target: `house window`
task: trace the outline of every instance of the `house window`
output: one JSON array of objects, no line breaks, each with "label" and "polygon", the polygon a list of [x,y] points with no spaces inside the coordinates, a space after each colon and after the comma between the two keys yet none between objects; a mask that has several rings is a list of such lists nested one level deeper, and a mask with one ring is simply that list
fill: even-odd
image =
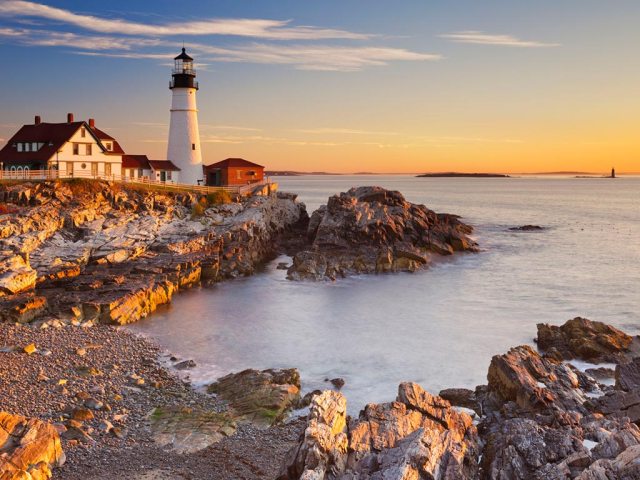
[{"label": "house window", "polygon": [[24,146],[24,150],[25,152],[29,152],[30,150],[30,143],[25,143]]},{"label": "house window", "polygon": [[194,144],[192,144],[192,150],[196,150],[196,145]]},{"label": "house window", "polygon": [[107,143],[106,141],[105,146],[108,151],[111,151],[112,149],[112,143],[108,142]]},{"label": "house window", "polygon": [[242,172],[241,170],[237,170],[236,172],[237,176],[237,179],[242,179]]},{"label": "house window", "polygon": [[86,147],[86,155],[92,155],[92,146],[91,144],[87,144]]},{"label": "house window", "polygon": [[172,173],[171,171],[167,171],[166,174],[166,178],[167,180],[171,180],[172,178]]},{"label": "house window", "polygon": [[23,144],[21,143],[17,143],[17,150],[18,152],[22,152],[23,150]]},{"label": "house window", "polygon": [[79,144],[75,143],[73,145],[73,155],[79,155]]},{"label": "house window", "polygon": [[93,176],[97,176],[98,174],[98,163],[91,163],[91,173]]},{"label": "house window", "polygon": [[105,163],[105,175],[110,176],[111,176],[112,172],[111,165],[110,163]]},{"label": "house window", "polygon": [[37,142],[33,142],[32,145],[32,151],[34,151],[34,152],[38,150],[39,148],[38,149],[38,144]]},{"label": "house window", "polygon": [[138,175],[139,179],[141,177],[143,177],[144,173],[142,168],[138,169]]},{"label": "house window", "polygon": [[86,130],[83,126],[81,129],[81,136],[83,139],[86,135]]}]

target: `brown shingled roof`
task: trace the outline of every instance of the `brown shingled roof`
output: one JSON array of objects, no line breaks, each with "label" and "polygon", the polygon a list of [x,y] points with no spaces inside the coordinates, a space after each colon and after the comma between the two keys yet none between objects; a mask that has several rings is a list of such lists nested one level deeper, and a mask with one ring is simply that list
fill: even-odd
[{"label": "brown shingled roof", "polygon": [[181,169],[179,168],[169,160],[149,160],[149,164],[154,170],[175,171],[180,171]]},{"label": "brown shingled roof", "polygon": [[149,160],[146,155],[134,155],[126,154],[122,156],[122,168],[137,168],[150,169]]},{"label": "brown shingled roof", "polygon": [[120,155],[125,153],[120,145],[114,138],[103,131],[94,126],[88,126],[88,129],[91,129],[95,135],[104,145],[104,141],[108,141],[112,143],[114,147],[110,150],[108,150],[104,153],[112,154],[116,154]]},{"label": "brown shingled roof", "polygon": [[[22,164],[32,162],[45,162],[55,156],[55,154],[74,134],[85,122],[72,122],[70,123],[42,123],[35,125],[25,125],[20,128],[0,151],[0,162],[7,164],[15,163]],[[45,144],[38,151],[32,152],[18,152],[15,143],[26,143],[28,142],[37,142]]]},{"label": "brown shingled roof", "polygon": [[205,170],[222,168],[235,167],[253,167],[264,168],[264,166],[251,162],[241,158],[228,158],[224,160],[213,164],[204,166]]}]

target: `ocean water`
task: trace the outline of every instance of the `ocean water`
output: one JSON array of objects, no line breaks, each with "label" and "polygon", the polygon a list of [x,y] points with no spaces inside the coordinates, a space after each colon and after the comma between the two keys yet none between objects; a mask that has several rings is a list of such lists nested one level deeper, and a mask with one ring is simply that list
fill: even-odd
[{"label": "ocean water", "polygon": [[[247,368],[297,367],[301,372],[304,390],[328,387],[325,378],[343,377],[350,410],[354,414],[367,403],[394,400],[400,381],[416,381],[433,393],[448,387],[470,387],[484,383],[491,357],[519,344],[532,344],[538,322],[560,324],[576,315],[603,321],[635,334],[640,333],[640,178],[597,179],[547,178],[468,179],[460,178],[414,178],[410,176],[308,176],[277,178],[281,190],[297,192],[310,212],[326,201],[329,195],[360,185],[377,185],[401,191],[409,201],[425,204],[436,211],[459,214],[474,227],[482,253],[457,255],[422,272],[354,277],[334,282],[298,283],[287,281],[285,271],[276,269],[277,259],[256,275],[182,293],[149,318],[129,327],[154,339],[181,358],[193,358],[199,365],[189,373],[195,383],[207,383],[222,375]],[[545,227],[543,232],[511,232],[507,228],[531,223]]]}]

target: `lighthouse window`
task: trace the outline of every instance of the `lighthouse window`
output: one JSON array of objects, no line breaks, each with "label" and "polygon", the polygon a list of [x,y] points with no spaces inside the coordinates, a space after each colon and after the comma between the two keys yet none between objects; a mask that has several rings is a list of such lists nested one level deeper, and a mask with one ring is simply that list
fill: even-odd
[{"label": "lighthouse window", "polygon": [[194,144],[192,144],[192,150],[196,150],[196,145]]}]

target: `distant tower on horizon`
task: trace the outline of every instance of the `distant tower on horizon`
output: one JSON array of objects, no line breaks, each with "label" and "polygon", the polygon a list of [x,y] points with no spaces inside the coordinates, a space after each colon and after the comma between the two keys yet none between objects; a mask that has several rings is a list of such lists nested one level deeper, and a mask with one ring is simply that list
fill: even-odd
[{"label": "distant tower on horizon", "polygon": [[611,173],[611,178],[616,178],[615,168],[612,168]]},{"label": "distant tower on horizon", "polygon": [[199,87],[196,79],[196,72],[193,67],[193,58],[186,54],[185,48],[181,48],[183,52],[174,59],[175,63],[169,88],[172,90],[172,97],[167,155],[167,159],[171,161],[181,169],[180,176],[180,182],[195,185],[203,179],[202,159],[196,102],[196,93]]}]

